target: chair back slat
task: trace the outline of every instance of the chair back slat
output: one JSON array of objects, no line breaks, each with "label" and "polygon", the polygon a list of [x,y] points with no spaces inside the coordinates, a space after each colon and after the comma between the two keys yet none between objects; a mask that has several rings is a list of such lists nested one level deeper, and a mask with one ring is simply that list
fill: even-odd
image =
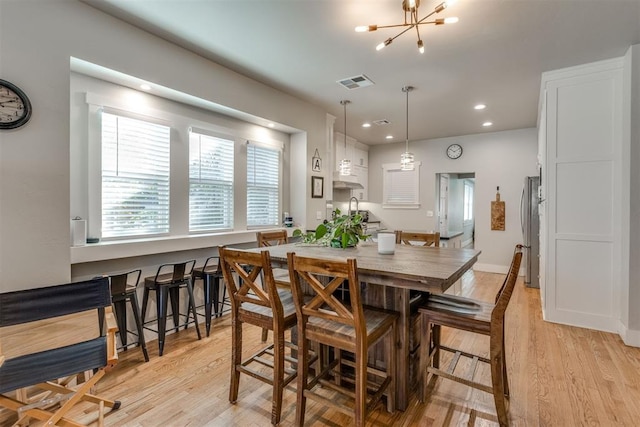
[{"label": "chair back slat", "polygon": [[135,287],[137,287],[140,280],[141,274],[141,269],[137,269],[124,273],[114,274],[109,276],[111,292],[112,295],[119,295],[125,293],[126,289],[128,285]]},{"label": "chair back slat", "polygon": [[[282,304],[278,295],[271,267],[270,254],[266,251],[257,253],[221,247],[219,250],[223,276],[225,283],[229,292],[232,309],[235,314],[241,308],[243,303],[249,303],[271,308],[274,312],[274,318],[278,312],[281,316],[283,312]],[[258,278],[262,279],[265,283],[259,283]]]},{"label": "chair back slat", "polygon": [[[359,281],[357,274],[357,263],[355,259],[348,259],[344,261],[334,261],[302,257],[289,252],[288,261],[294,298],[299,317],[313,317],[338,322],[355,328],[357,338],[366,330],[361,301]],[[343,282],[348,282],[349,292],[349,301],[341,301],[332,294]],[[306,295],[311,294],[311,298],[306,301],[304,295],[306,289]],[[303,283],[307,285],[304,291],[302,287]]]},{"label": "chair back slat", "polygon": [[287,230],[278,230],[276,231],[256,232],[256,239],[259,247],[266,247],[279,245],[288,243]]},{"label": "chair back slat", "polygon": [[396,233],[396,244],[402,244],[418,246],[427,246],[440,247],[440,232],[430,233],[408,232],[397,230]]},{"label": "chair back slat", "polygon": [[510,267],[506,277],[501,287],[496,295],[496,300],[494,309],[492,310],[491,319],[492,324],[495,322],[504,322],[504,316],[515,286],[520,268],[522,256],[522,245],[518,244],[515,248]]},{"label": "chair back slat", "polygon": [[11,292],[0,294],[0,327],[20,324],[110,306],[111,302],[111,296],[109,286],[109,281],[107,277],[98,277],[90,280],[61,285],[32,289]]}]

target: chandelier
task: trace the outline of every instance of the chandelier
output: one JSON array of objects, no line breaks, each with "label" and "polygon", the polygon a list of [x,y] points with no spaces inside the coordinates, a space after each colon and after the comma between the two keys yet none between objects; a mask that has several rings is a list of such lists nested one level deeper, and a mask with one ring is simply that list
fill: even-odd
[{"label": "chandelier", "polygon": [[351,175],[351,160],[346,158],[347,150],[347,117],[346,108],[350,101],[348,100],[341,100],[340,103],[344,108],[344,137],[345,157],[340,161],[339,170],[341,175]]},{"label": "chandelier", "polygon": [[419,30],[419,26],[425,24],[431,24],[438,25],[449,24],[458,22],[458,17],[440,18],[430,21],[425,21],[430,17],[441,12],[458,0],[447,0],[436,6],[432,12],[420,19],[418,10],[420,5],[420,0],[402,0],[402,7],[405,14],[404,23],[392,25],[371,25],[359,26],[355,28],[356,32],[376,31],[378,29],[385,28],[406,27],[399,33],[393,37],[388,38],[377,46],[375,50],[380,50],[392,43],[395,39],[415,27],[417,38],[417,45],[420,53],[424,53],[424,44],[421,38]]},{"label": "chandelier", "polygon": [[405,148],[405,152],[401,154],[401,158],[400,162],[401,166],[401,170],[406,171],[410,171],[414,170],[414,154],[409,151],[409,92],[415,88],[411,86],[406,86],[402,88],[402,92],[406,93],[406,133]]}]

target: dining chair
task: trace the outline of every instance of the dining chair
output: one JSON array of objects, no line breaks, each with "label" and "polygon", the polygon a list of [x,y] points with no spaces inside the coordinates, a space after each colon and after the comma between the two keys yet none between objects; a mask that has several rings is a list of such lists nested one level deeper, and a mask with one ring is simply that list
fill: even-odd
[{"label": "dining chair", "polygon": [[418,246],[425,246],[440,247],[440,233],[438,232],[429,233],[415,232],[409,232],[398,230],[396,230],[396,244],[404,244]]},{"label": "dining chair", "polygon": [[206,336],[210,336],[211,323],[213,314],[217,318],[222,315],[226,297],[226,288],[223,288],[222,302],[220,299],[220,279],[223,278],[222,270],[219,256],[211,256],[206,259],[203,267],[194,267],[193,274],[194,285],[198,279],[202,280],[204,292],[205,319],[206,331]]},{"label": "dining chair", "polygon": [[[80,401],[98,405],[97,424],[102,427],[104,420],[104,408],[118,409],[122,403],[95,395],[93,389],[109,369],[117,365],[118,357],[115,344],[117,327],[111,311],[111,300],[108,277],[100,277],[85,281],[0,294],[0,335],[4,341],[21,342],[20,347],[30,350],[23,352],[15,351],[4,353],[0,348],[0,407],[17,412],[18,418],[14,425],[29,425],[30,418],[42,421],[42,425],[83,426],[69,417],[69,413]],[[97,318],[106,324],[91,328],[87,319],[95,319],[93,311],[98,313]],[[82,414],[87,415],[89,407],[82,406]],[[74,316],[75,321],[69,321],[69,315]],[[21,332],[29,332],[20,339]],[[31,396],[27,396],[33,391],[39,392]],[[11,329],[17,336],[11,336]]]},{"label": "dining chair", "polygon": [[[256,238],[258,247],[269,247],[288,243],[288,237],[286,229],[280,229],[282,230],[270,231],[256,232]],[[279,268],[273,268],[272,270],[275,282],[278,287],[290,288],[289,273],[287,269]],[[268,336],[268,329],[263,329],[262,334],[262,341],[266,343]]]},{"label": "dining chair", "polygon": [[[257,253],[221,247],[219,250],[224,281],[229,293],[231,305],[232,353],[229,400],[233,404],[238,398],[240,374],[246,374],[272,386],[272,402],[271,423],[275,425],[279,424],[281,416],[283,389],[296,377],[296,370],[285,367],[285,359],[292,363],[298,363],[294,357],[285,355],[285,347],[297,350],[295,345],[285,340],[285,332],[296,324],[295,308],[290,290],[277,288],[273,276],[270,256],[267,251]],[[273,331],[273,342],[252,356],[242,360],[243,324],[249,324]],[[265,367],[272,368],[272,376],[267,376],[262,372]],[[260,283],[261,276],[265,283]]]},{"label": "dining chair", "polygon": [[[288,264],[297,316],[297,336],[299,351],[296,416],[296,425],[304,426],[306,401],[310,398],[353,417],[355,426],[364,426],[366,417],[386,392],[387,398],[387,411],[395,411],[396,369],[396,347],[398,313],[391,311],[362,306],[356,259],[338,261],[300,257],[289,252]],[[384,340],[385,365],[368,367],[368,352],[380,340]],[[308,357],[308,340],[320,344],[323,348],[318,350],[319,362],[313,378],[309,378]],[[343,302],[334,296],[334,291],[347,280],[349,288],[349,300]],[[322,356],[328,354],[327,347],[333,347],[334,360]],[[342,351],[352,353],[352,361],[342,355]],[[370,381],[376,376],[377,382]]]},{"label": "dining chair", "polygon": [[[192,272],[195,264],[195,260],[190,260],[181,262],[163,264],[159,266],[155,275],[144,278],[144,289],[142,313],[142,319],[146,329],[157,332],[158,336],[159,356],[162,356],[165,343],[168,299],[171,298],[172,314],[175,331],[178,331],[180,324],[180,315],[179,292],[181,288],[186,288],[189,296],[188,308],[194,316],[194,321],[198,339],[202,339],[198,324],[193,291]],[[146,322],[146,317],[149,301],[149,295],[152,291],[156,293],[157,325],[157,329],[145,326],[153,321]],[[189,315],[186,315],[186,320],[184,324],[185,330],[189,325]]]},{"label": "dining chair", "polygon": [[[495,302],[491,303],[449,295],[431,295],[427,303],[420,309],[422,342],[420,349],[419,393],[421,401],[428,399],[428,385],[439,376],[493,394],[498,419],[500,426],[508,426],[507,405],[509,391],[505,353],[505,313],[514,289],[520,267],[522,256],[522,245],[516,245],[508,273],[495,298]],[[446,327],[489,336],[489,358],[441,344],[441,330],[442,326]],[[474,379],[479,361],[490,366],[491,376],[491,385]],[[440,354],[444,351],[453,354],[450,364],[446,369],[440,369]],[[470,359],[470,365],[464,369],[460,368],[456,371],[457,363],[464,358]]]},{"label": "dining chair", "polygon": [[[145,361],[148,362],[149,358],[143,331],[143,327],[137,295],[137,289],[141,275],[141,269],[136,269],[123,273],[112,274],[108,276],[110,284],[111,299],[113,305],[118,326],[119,334],[122,348],[126,351],[129,346],[136,345],[141,348]],[[130,303],[136,326],[136,332],[137,342],[129,344],[128,339],[129,332],[127,325],[127,312],[126,303]]]}]

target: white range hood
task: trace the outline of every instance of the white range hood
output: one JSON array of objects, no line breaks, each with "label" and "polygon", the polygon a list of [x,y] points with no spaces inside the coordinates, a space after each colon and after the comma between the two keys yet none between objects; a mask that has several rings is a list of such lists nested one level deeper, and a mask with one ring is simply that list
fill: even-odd
[{"label": "white range hood", "polygon": [[365,188],[358,181],[357,176],[353,175],[341,175],[339,171],[333,171],[333,189],[360,189]]}]

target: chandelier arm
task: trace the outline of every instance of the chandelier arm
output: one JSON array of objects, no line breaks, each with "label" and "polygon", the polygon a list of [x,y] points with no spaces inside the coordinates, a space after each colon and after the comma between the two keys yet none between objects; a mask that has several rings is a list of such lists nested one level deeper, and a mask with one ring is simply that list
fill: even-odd
[{"label": "chandelier arm", "polygon": [[421,19],[416,22],[416,24],[420,24],[427,19],[437,13],[439,13],[435,10],[433,11]]},{"label": "chandelier arm", "polygon": [[395,36],[391,38],[391,41],[395,40],[397,38],[413,28],[414,26],[415,28],[415,24],[414,24],[412,25],[411,25],[407,28],[402,31]]}]

